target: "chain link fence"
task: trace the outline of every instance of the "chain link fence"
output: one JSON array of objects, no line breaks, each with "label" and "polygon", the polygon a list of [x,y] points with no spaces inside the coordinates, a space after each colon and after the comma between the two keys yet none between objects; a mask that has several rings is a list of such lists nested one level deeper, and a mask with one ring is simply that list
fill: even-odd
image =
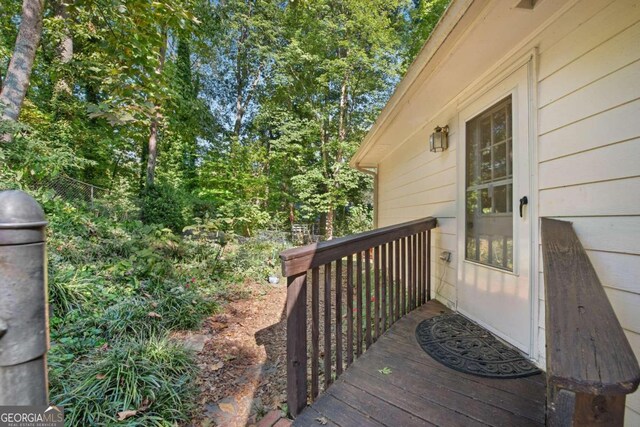
[{"label": "chain link fence", "polygon": [[96,200],[103,197],[108,194],[108,189],[83,182],[67,176],[65,175],[58,175],[55,177],[42,180],[37,183],[37,187],[49,189],[53,191],[60,197],[70,201],[81,201],[93,205]]}]

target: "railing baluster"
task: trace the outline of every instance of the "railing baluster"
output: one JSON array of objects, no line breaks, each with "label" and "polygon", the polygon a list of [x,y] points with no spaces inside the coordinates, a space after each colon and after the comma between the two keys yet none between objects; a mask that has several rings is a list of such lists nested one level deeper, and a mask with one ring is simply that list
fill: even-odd
[{"label": "railing baluster", "polygon": [[363,253],[358,251],[357,256],[356,275],[357,273],[356,288],[356,336],[357,343],[356,348],[356,353],[358,357],[362,354],[363,346],[363,317],[362,296],[363,298],[362,289],[363,260]]},{"label": "railing baluster", "polygon": [[396,278],[395,295],[396,293],[395,300],[396,305],[395,312],[395,318],[396,322],[401,316],[400,311],[401,303],[400,305],[401,286],[400,269],[401,265],[400,256],[400,248],[401,240],[399,239],[395,241],[395,274]]},{"label": "railing baluster", "polygon": [[287,319],[287,399],[289,409],[294,416],[300,413],[307,403],[307,352],[306,291],[306,272],[287,277],[287,303],[286,307]]},{"label": "railing baluster", "polygon": [[407,298],[408,294],[407,263],[408,262],[407,255],[407,243],[408,238],[403,238],[401,243],[402,271],[402,316],[406,315],[408,303],[408,299]]},{"label": "railing baluster", "polygon": [[413,303],[413,309],[417,308],[418,304],[418,248],[417,250],[418,235],[417,234],[413,236],[413,246],[412,250],[413,256]]},{"label": "railing baluster", "polygon": [[414,271],[414,294],[413,298],[414,305],[414,309],[418,307],[419,291],[419,252],[418,248],[419,240],[419,235],[415,234],[413,237],[413,249]]},{"label": "railing baluster", "polygon": [[336,378],[342,374],[343,367],[342,364],[342,349],[343,345],[342,326],[342,259],[338,259],[336,262],[336,274],[335,278],[336,288]]},{"label": "railing baluster", "polygon": [[381,253],[381,298],[380,303],[381,309],[381,313],[380,336],[386,330],[387,310],[386,303],[387,305],[387,251],[386,244],[380,247]]},{"label": "railing baluster", "polygon": [[325,391],[332,381],[332,367],[331,361],[332,357],[331,344],[331,270],[331,263],[329,263],[324,265],[324,284],[325,282],[324,291],[324,379]]},{"label": "railing baluster", "polygon": [[414,298],[415,280],[415,276],[414,269],[415,263],[414,258],[415,254],[414,245],[414,235],[410,235],[408,239],[408,274],[409,284],[408,307],[408,311],[412,311],[414,308]]},{"label": "railing baluster", "polygon": [[353,287],[353,255],[347,255],[347,310],[347,358],[346,363],[349,367],[353,361]]},{"label": "railing baluster", "polygon": [[388,281],[389,285],[389,297],[388,301],[389,310],[388,321],[389,327],[393,324],[395,319],[394,314],[395,313],[394,306],[394,273],[393,250],[393,241],[387,244],[388,257],[389,269],[388,267],[389,279]]},{"label": "railing baluster", "polygon": [[427,283],[426,287],[427,291],[427,301],[431,300],[431,232],[429,229],[427,232],[427,255],[426,253],[427,261]]},{"label": "railing baluster", "polygon": [[420,287],[420,242],[420,233],[414,235],[414,250],[415,272],[415,297],[414,304],[415,302],[414,308],[419,307],[420,303],[421,290]]},{"label": "railing baluster", "polygon": [[374,309],[374,334],[373,339],[375,343],[379,335],[379,319],[380,313],[379,309],[380,295],[380,247],[376,246],[374,249],[374,295],[373,299]]},{"label": "railing baluster", "polygon": [[421,252],[423,261],[422,266],[423,270],[422,271],[423,288],[422,299],[422,304],[426,303],[427,299],[427,274],[428,268],[427,245],[427,236],[426,231],[422,233],[422,239],[423,243]]},{"label": "railing baluster", "polygon": [[369,251],[365,251],[365,280],[366,288],[365,290],[366,294],[364,298],[364,302],[366,305],[366,314],[365,320],[366,326],[366,350],[370,347],[372,343],[371,308],[371,268],[370,255]]},{"label": "railing baluster", "polygon": [[312,296],[311,303],[311,310],[312,314],[311,319],[312,348],[311,367],[311,398],[314,402],[319,393],[319,321],[319,290],[320,286],[319,279],[319,267],[312,268],[312,285],[311,292]]},{"label": "railing baluster", "polygon": [[418,296],[417,305],[421,307],[423,300],[424,289],[423,288],[424,282],[423,278],[424,266],[423,250],[422,249],[424,244],[422,232],[417,234],[418,240],[418,281],[417,279],[418,287]]}]

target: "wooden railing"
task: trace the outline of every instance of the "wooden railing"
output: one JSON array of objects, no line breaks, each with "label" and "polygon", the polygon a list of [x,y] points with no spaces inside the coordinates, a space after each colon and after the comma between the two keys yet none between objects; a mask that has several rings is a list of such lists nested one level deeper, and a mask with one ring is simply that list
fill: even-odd
[{"label": "wooden railing", "polygon": [[[399,318],[429,300],[431,292],[430,280],[431,232],[438,222],[433,217],[418,220],[289,250],[281,252],[282,272],[287,278],[287,395],[289,411],[295,417],[307,404],[309,381],[311,401],[315,400],[320,392],[320,378],[322,374],[324,390],[358,357]],[[309,325],[311,334],[310,345],[310,379],[307,374],[308,348],[307,332]],[[307,272],[311,270],[311,298],[307,297]],[[308,305],[311,312],[311,325],[307,323]],[[323,323],[319,322],[322,305]],[[323,360],[322,373],[320,364],[321,352]],[[323,337],[321,350],[320,333]],[[346,335],[343,328],[346,320]]]},{"label": "wooden railing", "polygon": [[591,263],[570,222],[542,218],[541,223],[542,249],[545,281],[547,368],[547,425],[552,426],[623,426],[626,394],[633,393],[638,387],[640,380],[640,368],[629,343]]}]

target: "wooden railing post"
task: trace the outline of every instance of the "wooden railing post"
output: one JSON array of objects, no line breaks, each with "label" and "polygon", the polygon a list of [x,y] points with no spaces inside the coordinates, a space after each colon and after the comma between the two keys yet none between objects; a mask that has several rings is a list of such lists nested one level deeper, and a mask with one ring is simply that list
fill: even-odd
[{"label": "wooden railing post", "polygon": [[307,343],[306,312],[307,288],[306,272],[287,278],[287,301],[286,305],[287,319],[287,400],[290,413],[295,417],[307,406],[307,380],[306,376],[307,364]]},{"label": "wooden railing post", "polygon": [[570,222],[546,218],[541,218],[541,236],[545,290],[545,298],[547,405],[547,424],[551,427],[578,426],[596,426],[619,427],[624,426],[625,396],[637,390],[640,383],[640,367],[630,344],[585,249],[576,234]]},{"label": "wooden railing post", "polygon": [[427,267],[426,280],[427,280],[426,287],[426,300],[429,301],[431,300],[431,230],[427,230],[427,246],[426,251],[427,249],[426,260]]}]

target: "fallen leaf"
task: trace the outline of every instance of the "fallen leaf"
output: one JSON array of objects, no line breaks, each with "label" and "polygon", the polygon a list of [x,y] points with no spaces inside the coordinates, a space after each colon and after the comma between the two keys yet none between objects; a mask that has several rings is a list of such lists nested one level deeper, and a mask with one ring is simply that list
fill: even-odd
[{"label": "fallen leaf", "polygon": [[326,425],[328,422],[328,420],[324,417],[319,417],[314,419],[321,425]]},{"label": "fallen leaf", "polygon": [[106,377],[106,375],[104,374],[97,374],[95,378],[99,380],[105,379]]},{"label": "fallen leaf", "polygon": [[220,370],[224,365],[225,364],[221,361],[211,366],[211,370],[216,371]]},{"label": "fallen leaf", "polygon": [[157,308],[159,304],[156,302],[151,302],[151,306],[155,308]]},{"label": "fallen leaf", "polygon": [[235,409],[233,405],[228,403],[219,403],[218,405],[222,411],[232,414],[235,413]]},{"label": "fallen leaf", "polygon": [[122,421],[134,416],[138,413],[137,412],[136,410],[125,410],[127,411],[118,412],[117,417],[118,415],[118,421]]},{"label": "fallen leaf", "polygon": [[148,313],[148,317],[157,318],[162,318],[162,316],[161,315],[153,311]]},{"label": "fallen leaf", "polygon": [[385,367],[377,371],[381,373],[381,374],[388,375],[392,373],[392,370],[390,368],[386,367]]}]

